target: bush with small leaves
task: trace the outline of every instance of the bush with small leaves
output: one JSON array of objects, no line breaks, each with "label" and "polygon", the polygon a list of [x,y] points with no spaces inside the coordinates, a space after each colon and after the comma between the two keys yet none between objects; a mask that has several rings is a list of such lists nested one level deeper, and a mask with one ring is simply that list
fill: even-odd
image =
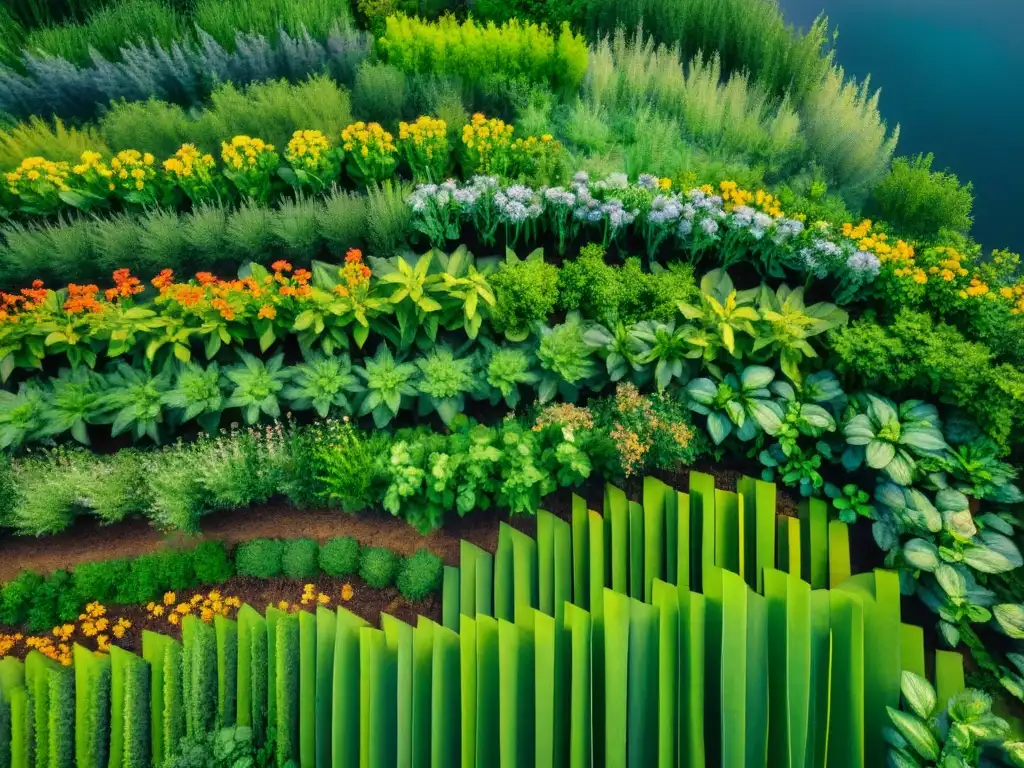
[{"label": "bush with small leaves", "polygon": [[444,563],[440,557],[424,548],[420,548],[402,564],[396,579],[396,585],[402,596],[411,601],[420,601],[439,589],[442,583]]},{"label": "bush with small leaves", "polygon": [[343,577],[358,572],[360,564],[361,548],[359,543],[354,537],[340,537],[329,540],[321,547],[319,553],[319,566],[324,573],[332,577]]},{"label": "bush with small leaves", "polygon": [[239,575],[266,579],[279,576],[282,571],[282,562],[284,550],[284,543],[279,540],[262,538],[258,538],[239,545],[235,555],[236,568]]},{"label": "bush with small leaves", "polygon": [[[234,576],[235,569],[230,557],[223,543],[218,541],[204,541],[197,545],[192,554],[192,564],[197,582],[201,584],[219,584]],[[171,585],[175,589],[183,588]]]},{"label": "bush with small leaves", "polygon": [[285,541],[282,557],[282,569],[283,575],[291,579],[304,580],[311,579],[317,575],[318,567],[318,544],[312,539],[306,538]]},{"label": "bush with small leaves", "polygon": [[371,588],[383,589],[393,585],[399,562],[399,555],[383,547],[375,547],[363,550],[359,575]]}]

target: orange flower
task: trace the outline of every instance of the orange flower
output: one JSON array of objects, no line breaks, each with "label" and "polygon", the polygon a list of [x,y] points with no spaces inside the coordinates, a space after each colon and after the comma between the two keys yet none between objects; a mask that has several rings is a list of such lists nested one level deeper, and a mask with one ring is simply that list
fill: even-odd
[{"label": "orange flower", "polygon": [[209,272],[196,272],[196,278],[201,285],[208,285],[217,282],[217,278],[213,274]]},{"label": "orange flower", "polygon": [[118,293],[118,288],[110,288],[105,290],[105,296],[108,301],[113,301],[117,297]]},{"label": "orange flower", "polygon": [[341,597],[343,601],[348,601],[352,599],[354,591],[351,584],[347,583],[342,586],[341,591]]},{"label": "orange flower", "polygon": [[276,310],[273,306],[269,305],[265,305],[260,308],[258,315],[258,319],[274,319],[276,316]]},{"label": "orange flower", "polygon": [[299,269],[295,271],[293,278],[298,282],[302,284],[308,283],[312,276],[312,273],[308,270],[303,269]]},{"label": "orange flower", "polygon": [[291,271],[293,267],[288,261],[284,260],[278,260],[273,262],[271,266],[272,270],[276,272],[287,272]]},{"label": "orange flower", "polygon": [[37,279],[32,282],[32,288],[37,289],[42,289],[44,286],[43,280]]},{"label": "orange flower", "polygon": [[169,286],[173,281],[174,276],[172,270],[168,268],[165,268],[151,281],[152,285],[158,289],[162,290]]},{"label": "orange flower", "polygon": [[347,252],[345,258],[346,263],[350,264],[353,263],[362,263],[363,255],[360,249],[351,248]]},{"label": "orange flower", "polygon": [[279,294],[282,296],[293,296],[297,294],[296,288],[288,285],[282,285],[279,289]]}]

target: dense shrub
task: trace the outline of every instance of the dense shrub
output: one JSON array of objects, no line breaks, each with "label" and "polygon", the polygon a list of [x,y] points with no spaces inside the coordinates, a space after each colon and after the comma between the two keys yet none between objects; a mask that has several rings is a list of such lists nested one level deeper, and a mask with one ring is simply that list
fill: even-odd
[{"label": "dense shrub", "polygon": [[281,540],[258,538],[239,545],[235,553],[235,562],[238,575],[266,579],[281,575],[284,544]]},{"label": "dense shrub", "polygon": [[546,263],[540,258],[503,262],[499,269],[490,279],[495,296],[495,304],[492,311],[492,320],[497,331],[522,338],[535,325],[546,321],[558,299],[558,272],[554,266]]},{"label": "dense shrub", "polygon": [[965,339],[961,332],[952,326],[936,322],[926,313],[901,310],[890,325],[881,325],[868,316],[830,333],[833,368],[845,378],[848,388],[868,388],[903,399],[915,395],[963,408],[1005,452],[1021,441],[1021,426],[1024,422],[1024,374],[1006,365],[993,365],[991,353],[985,345]]},{"label": "dense shrub", "polygon": [[933,154],[908,158],[895,158],[890,172],[873,190],[869,212],[893,225],[902,233],[917,238],[934,238],[943,228],[959,232],[967,232],[972,224],[973,186],[970,182],[962,186],[953,173],[932,170]]},{"label": "dense shrub", "polygon": [[414,554],[405,559],[400,568],[395,583],[400,593],[407,599],[414,602],[422,600],[432,593],[440,589],[443,577],[443,562],[441,558],[425,548],[419,548]]},{"label": "dense shrub", "polygon": [[331,539],[320,548],[319,555],[319,567],[327,575],[333,577],[343,577],[356,573],[359,569],[361,557],[361,548],[359,543],[354,537],[340,537]]},{"label": "dense shrub", "polygon": [[318,545],[313,539],[302,538],[289,540],[284,543],[281,565],[282,574],[288,578],[300,580],[307,580],[316,576],[318,571]]},{"label": "dense shrub", "polygon": [[363,550],[359,572],[360,577],[372,588],[381,589],[391,586],[394,582],[399,565],[399,555],[383,547],[374,547]]},{"label": "dense shrub", "polygon": [[54,161],[77,162],[86,150],[109,154],[109,150],[98,130],[93,126],[67,126],[59,119],[52,122],[33,115],[26,121],[10,126],[0,127],[0,169],[6,170],[17,167],[25,157],[44,156]]},{"label": "dense shrub", "polygon": [[480,25],[470,19],[461,24],[449,15],[435,24],[402,15],[387,18],[385,34],[379,40],[381,52],[391,64],[406,72],[436,73],[460,76],[469,82],[479,81],[499,73],[516,77],[520,76],[532,82],[547,82],[557,88],[573,91],[579,86],[587,67],[587,48],[583,38],[572,33],[566,24],[557,36],[544,27],[522,23],[514,19],[499,27],[491,23]]},{"label": "dense shrub", "polygon": [[318,73],[327,73],[342,83],[353,83],[356,69],[369,53],[370,41],[364,34],[348,31],[331,33],[324,42],[304,34],[293,36],[282,30],[274,36],[274,43],[261,34],[236,33],[232,53],[205,32],[198,32],[197,40],[166,48],[157,43],[129,44],[120,52],[120,62],[111,62],[97,56],[94,63],[80,67],[65,61],[26,52],[23,60],[25,74],[0,66],[0,111],[16,119],[26,119],[33,115],[50,115],[64,119],[88,120],[99,114],[102,105],[123,100],[140,101],[152,98],[192,107],[206,99],[216,83],[233,82],[238,88],[254,82],[283,78],[298,82]]},{"label": "dense shrub", "polygon": [[35,572],[24,570],[14,579],[4,584],[0,589],[0,623],[9,626],[21,625],[27,618],[29,609],[43,584],[43,578]]},{"label": "dense shrub", "polygon": [[646,320],[669,322],[677,315],[677,302],[684,301],[689,302],[697,296],[697,289],[691,265],[680,262],[673,264],[671,268],[655,273],[643,272],[638,258],[628,258],[621,267],[605,264],[604,249],[597,245],[589,245],[582,249],[577,259],[565,262],[558,274],[558,307],[566,311],[581,310],[586,317],[595,319],[612,328],[617,322],[630,323]]},{"label": "dense shrub", "polygon": [[[192,553],[192,564],[197,584],[218,584],[234,576],[235,569],[231,559],[223,543],[219,541],[203,541],[198,544]],[[174,586],[176,590],[184,587]]]},{"label": "dense shrub", "polygon": [[387,126],[396,124],[402,114],[406,98],[406,75],[402,70],[385,63],[364,61],[357,71],[352,94],[352,110],[359,119],[366,121],[377,121]]},{"label": "dense shrub", "polygon": [[73,592],[78,603],[83,606],[92,601],[98,601],[105,604],[113,602],[121,586],[127,579],[131,565],[129,560],[119,559],[78,564],[72,571]]}]

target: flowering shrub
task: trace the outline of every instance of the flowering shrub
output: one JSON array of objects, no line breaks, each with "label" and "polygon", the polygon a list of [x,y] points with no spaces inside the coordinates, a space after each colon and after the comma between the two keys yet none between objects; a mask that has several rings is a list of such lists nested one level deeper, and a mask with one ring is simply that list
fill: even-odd
[{"label": "flowering shrub", "polygon": [[272,144],[268,144],[257,138],[241,135],[234,137],[230,143],[222,142],[222,159],[226,167],[224,174],[234,185],[242,195],[264,203],[269,199],[271,177],[279,164],[279,157]]},{"label": "flowering shrub", "polygon": [[481,113],[474,113],[470,123],[463,127],[462,136],[465,157],[464,166],[468,172],[482,174],[507,175],[512,161],[511,150],[514,127],[497,118],[488,118]]},{"label": "flowering shrub", "polygon": [[174,156],[163,163],[163,168],[167,177],[184,192],[193,203],[199,203],[216,196],[217,180],[214,176],[215,162],[212,155],[200,153],[194,145],[185,144],[176,152]]},{"label": "flowering shrub", "polygon": [[338,176],[343,155],[343,149],[332,147],[329,140],[322,132],[313,130],[299,130],[294,132],[285,152],[285,157],[291,168],[278,171],[286,181],[297,187],[309,188],[314,193],[320,192],[331,184]]},{"label": "flowering shrub", "polygon": [[409,166],[414,180],[429,183],[436,183],[443,179],[448,166],[450,154],[446,121],[426,116],[421,116],[414,123],[399,122],[398,150]]},{"label": "flowering shrub", "polygon": [[63,203],[61,193],[69,191],[68,181],[71,170],[67,162],[53,162],[41,157],[30,157],[23,160],[19,167],[6,175],[7,186],[10,193],[18,198],[20,207],[28,213],[47,214],[59,209]]},{"label": "flowering shrub", "polygon": [[87,151],[82,153],[79,164],[72,167],[72,178],[70,185],[74,191],[69,193],[75,202],[76,207],[86,208],[97,202],[104,201],[115,188],[112,178],[114,174],[113,170],[104,163],[100,154],[95,152]]},{"label": "flowering shrub", "polygon": [[397,164],[397,148],[393,141],[393,136],[378,123],[372,122],[368,124],[361,121],[344,128],[341,135],[344,150],[347,154],[350,175],[357,179],[370,183],[384,180],[392,174]]},{"label": "flowering shrub", "polygon": [[110,162],[111,179],[110,190],[126,202],[143,205],[152,204],[158,200],[159,192],[156,180],[155,157],[149,153],[141,153],[136,150],[125,150],[118,153]]}]

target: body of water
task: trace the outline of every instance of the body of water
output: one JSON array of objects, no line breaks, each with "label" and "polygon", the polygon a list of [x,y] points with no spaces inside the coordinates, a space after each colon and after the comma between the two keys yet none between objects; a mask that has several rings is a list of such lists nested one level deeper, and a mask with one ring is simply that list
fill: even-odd
[{"label": "body of water", "polygon": [[872,86],[882,88],[880,109],[888,124],[902,126],[897,154],[935,153],[934,169],[950,169],[962,182],[973,181],[975,197],[973,235],[986,249],[1005,248],[1024,253],[1024,0],[778,0],[787,19],[805,30],[823,9],[833,27],[838,26],[837,59],[849,75],[872,75]]}]

